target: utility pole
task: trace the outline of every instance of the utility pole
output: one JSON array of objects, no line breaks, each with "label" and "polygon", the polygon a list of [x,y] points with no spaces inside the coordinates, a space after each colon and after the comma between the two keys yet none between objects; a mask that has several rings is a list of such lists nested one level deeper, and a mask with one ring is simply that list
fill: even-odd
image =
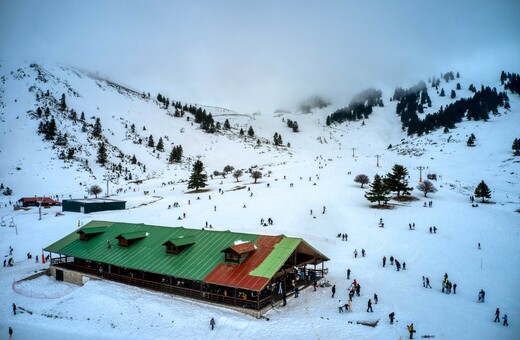
[{"label": "utility pole", "polygon": [[42,204],[44,197],[37,197],[37,201],[39,204],[39,220],[41,220],[42,219],[42,215],[41,210]]},{"label": "utility pole", "polygon": [[379,159],[381,156],[380,155],[376,155],[377,161],[377,165],[375,166],[379,167]]},{"label": "utility pole", "polygon": [[352,157],[355,157],[355,153],[353,152],[357,149],[356,148],[352,148]]},{"label": "utility pole", "polygon": [[420,178],[419,182],[422,182],[422,170],[426,168],[422,166],[420,166],[416,169],[419,169],[420,173]]}]

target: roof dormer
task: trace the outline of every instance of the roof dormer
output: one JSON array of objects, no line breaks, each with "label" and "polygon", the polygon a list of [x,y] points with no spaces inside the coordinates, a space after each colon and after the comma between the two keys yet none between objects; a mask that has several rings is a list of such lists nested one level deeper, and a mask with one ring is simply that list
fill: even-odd
[{"label": "roof dormer", "polygon": [[195,237],[193,236],[180,236],[180,237],[168,240],[161,245],[166,245],[166,253],[171,254],[178,254],[195,243]]},{"label": "roof dormer", "polygon": [[247,258],[249,254],[257,249],[255,243],[251,242],[236,241],[234,245],[227,248],[221,251],[225,253],[225,261],[233,263],[241,263]]},{"label": "roof dormer", "polygon": [[107,231],[107,227],[94,227],[90,228],[83,228],[77,232],[80,236],[80,240],[83,241],[88,241],[94,237]]},{"label": "roof dormer", "polygon": [[125,233],[119,235],[115,238],[119,241],[118,245],[122,247],[129,247],[129,246],[137,241],[146,237],[150,234],[149,233],[144,231],[139,231],[135,232]]}]

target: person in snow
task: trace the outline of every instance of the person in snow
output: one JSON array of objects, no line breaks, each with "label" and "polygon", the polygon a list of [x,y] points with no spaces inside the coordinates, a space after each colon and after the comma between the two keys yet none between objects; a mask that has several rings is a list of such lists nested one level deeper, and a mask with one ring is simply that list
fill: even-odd
[{"label": "person in snow", "polygon": [[374,293],[374,303],[377,304],[378,304],[378,297],[376,293]]},{"label": "person in snow", "polygon": [[210,321],[211,330],[214,330],[215,325],[215,321],[213,317],[212,317]]},{"label": "person in snow", "polygon": [[392,312],[389,314],[390,324],[393,324],[395,316],[395,314],[396,313]]},{"label": "person in snow", "polygon": [[485,300],[485,293],[481,288],[481,290],[478,295],[478,302],[482,302],[482,304]]},{"label": "person in snow", "polygon": [[394,263],[394,257],[392,256],[390,256],[390,262],[392,266]]},{"label": "person in snow", "polygon": [[315,280],[313,283],[313,291],[316,291],[317,286],[317,282]]},{"label": "person in snow", "polygon": [[499,308],[496,308],[495,315],[494,323],[495,322],[500,322],[500,312]]},{"label": "person in snow", "polygon": [[372,308],[372,304],[371,299],[369,299],[367,305],[367,312],[373,312]]},{"label": "person in snow", "polygon": [[8,330],[9,334],[9,339],[12,339],[13,331],[13,330],[10,326],[9,328],[9,332]]},{"label": "person in snow", "polygon": [[503,325],[505,326],[508,326],[508,319],[507,314],[504,314],[503,319],[502,317],[503,321]]},{"label": "person in snow", "polygon": [[338,305],[339,313],[343,313],[343,309],[344,305],[341,301],[342,300],[339,300]]},{"label": "person in snow", "polygon": [[424,288],[428,288],[429,286],[430,290],[432,288],[430,284],[429,278],[427,276],[426,278],[426,287]]},{"label": "person in snow", "polygon": [[433,230],[433,232],[436,233],[437,229],[434,225]]},{"label": "person in snow", "polygon": [[402,267],[403,270],[406,270],[406,262],[403,262]]},{"label": "person in snow", "polygon": [[356,293],[359,298],[360,295],[360,287],[361,289],[359,282],[356,286]]},{"label": "person in snow", "polygon": [[362,257],[365,257],[366,252],[365,251],[363,247],[362,249]]},{"label": "person in snow", "polygon": [[350,269],[347,269],[347,279],[349,280],[350,279],[350,275],[351,271]]},{"label": "person in snow", "polygon": [[414,328],[413,323],[407,326],[407,327],[410,334],[410,335],[409,339],[413,339],[413,334],[417,331]]},{"label": "person in snow", "polygon": [[282,307],[285,307],[287,303],[287,294],[286,296],[285,291],[282,295],[282,300],[283,302]]},{"label": "person in snow", "polygon": [[12,306],[13,310],[13,314],[16,315],[17,307],[15,303],[13,303]]},{"label": "person in snow", "polygon": [[423,287],[426,287],[425,282],[425,278],[426,277],[422,276],[422,281]]},{"label": "person in snow", "polygon": [[399,271],[401,267],[401,265],[399,261],[397,260],[395,260],[395,263],[397,271]]},{"label": "person in snow", "polygon": [[336,287],[334,284],[332,287],[332,297],[333,299],[336,291]]},{"label": "person in snow", "polygon": [[383,256],[383,267],[385,267],[386,263],[386,256]]},{"label": "person in snow", "polygon": [[356,259],[358,254],[357,250],[356,248],[354,251],[354,255]]},{"label": "person in snow", "polygon": [[453,284],[453,294],[457,294],[456,293],[457,284]]}]

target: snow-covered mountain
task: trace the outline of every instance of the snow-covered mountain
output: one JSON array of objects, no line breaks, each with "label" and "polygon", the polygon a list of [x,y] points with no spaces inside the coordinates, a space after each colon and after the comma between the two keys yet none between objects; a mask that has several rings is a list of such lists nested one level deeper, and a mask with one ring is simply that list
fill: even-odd
[{"label": "snow-covered mountain", "polygon": [[[132,89],[81,70],[59,65],[0,63],[0,184],[13,190],[12,196],[0,196],[0,217],[18,228],[0,228],[0,248],[4,256],[14,246],[16,267],[1,269],[0,311],[8,316],[12,301],[34,312],[0,320],[1,333],[11,324],[21,338],[32,338],[42,333],[44,338],[169,338],[174,331],[181,338],[297,337],[303,339],[349,338],[370,339],[394,339],[407,336],[406,325],[414,321],[419,335],[433,335],[441,339],[456,339],[466,336],[476,339],[513,338],[520,332],[513,321],[519,317],[520,259],[516,250],[519,239],[520,162],[510,149],[514,138],[520,138],[520,97],[509,92],[511,110],[501,109],[487,121],[463,121],[445,133],[442,128],[422,136],[407,136],[401,125],[391,93],[383,92],[384,107],[376,107],[368,119],[326,126],[326,117],[350,100],[306,113],[285,111],[245,114],[227,109],[187,103],[173,94],[162,93],[171,102],[168,108],[145,89]],[[353,313],[340,316],[328,289],[303,292],[302,299],[290,299],[287,308],[269,311],[269,323],[229,311],[112,283],[90,282],[81,288],[57,283],[46,277],[26,282],[15,291],[11,283],[44,266],[24,259],[28,250],[34,253],[92,219],[124,221],[201,228],[209,221],[215,229],[301,236],[330,258],[328,279],[337,285],[339,299],[346,299],[346,271],[349,267],[363,288],[362,297],[355,299]],[[412,185],[416,187],[420,175],[437,174],[437,192],[427,196],[414,188],[412,202],[389,201],[393,209],[377,210],[364,198],[365,190],[352,180],[358,173],[372,177],[389,173],[395,163],[407,167]],[[86,196],[86,188],[96,183],[106,190],[107,176],[110,196],[127,200],[127,211],[57,216],[58,207],[48,210],[40,222],[36,209],[15,211],[10,204],[23,196],[52,195],[61,198]],[[208,180],[208,194],[189,194],[186,182],[194,160],[202,160],[209,175],[231,164],[236,169],[258,169],[263,175],[256,185],[247,172],[240,178],[216,176]],[[201,108],[222,126],[227,118],[231,127],[207,134],[188,111],[176,114],[175,101],[184,106]],[[472,208],[469,198],[483,179],[492,191],[491,203]],[[457,98],[471,97],[470,84],[480,85],[478,75],[442,84],[447,93],[460,81]],[[60,137],[68,136],[65,145],[38,133],[40,123],[54,118]],[[432,105],[421,118],[456,100],[430,90]],[[440,283],[445,272],[458,284],[457,296],[440,294]],[[380,266],[383,255],[406,261],[408,270],[401,272]],[[508,329],[491,322],[496,306],[508,314],[512,323]],[[181,145],[185,156],[180,164],[167,161],[173,147]],[[108,166],[95,163],[100,142],[107,146]],[[365,313],[366,302],[376,292],[381,300],[372,314]],[[162,136],[165,151],[147,146],[150,135],[156,143]],[[354,321],[381,320],[377,328],[356,325]],[[486,304],[474,303],[480,288],[487,291]],[[430,291],[422,287],[421,276],[429,276],[434,288]],[[259,227],[259,219],[273,217],[274,225],[267,228]],[[97,117],[102,125],[102,137],[92,137]],[[212,334],[206,326],[212,316],[216,316],[217,330]],[[390,326],[387,314],[394,310],[399,322]],[[354,259],[352,251],[366,249],[367,257]],[[272,145],[275,132],[283,137],[283,146]],[[287,120],[298,122],[299,132],[294,132],[287,125]],[[466,143],[472,133],[476,138],[476,146],[468,147]],[[502,90],[498,73],[495,84],[482,84]],[[340,233],[349,233],[348,243],[336,237]],[[166,209],[173,202],[180,202],[181,209]],[[436,236],[427,231],[432,225],[440,229]],[[43,299],[40,290],[48,291],[52,298]],[[408,231],[408,223],[416,223],[416,231]],[[381,217],[385,220],[385,228],[376,227]],[[254,128],[254,138],[247,135],[248,127]],[[426,201],[433,201],[433,208],[422,207]],[[66,158],[69,149],[74,149],[74,157]],[[176,220],[184,212],[188,218]],[[60,316],[51,320],[46,315]],[[66,109],[61,103],[64,94]]]}]

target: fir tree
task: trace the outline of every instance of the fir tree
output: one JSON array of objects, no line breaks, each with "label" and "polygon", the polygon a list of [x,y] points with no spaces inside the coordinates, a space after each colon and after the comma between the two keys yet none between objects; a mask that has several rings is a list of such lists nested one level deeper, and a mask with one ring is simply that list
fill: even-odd
[{"label": "fir tree", "polygon": [[231,127],[228,119],[226,119],[224,123],[224,128],[225,130],[229,130]]},{"label": "fir tree", "polygon": [[86,113],[82,112],[80,118],[81,121],[85,121],[85,114]]},{"label": "fir tree", "polygon": [[250,137],[254,137],[255,133],[251,125],[248,130],[248,136]]},{"label": "fir tree", "polygon": [[239,132],[239,133],[242,137],[244,135],[244,131],[242,127]]},{"label": "fir tree", "polygon": [[168,159],[169,163],[180,163],[182,159],[183,153],[182,146],[178,145],[180,146],[175,146],[173,147]]},{"label": "fir tree", "polygon": [[154,140],[152,135],[150,135],[148,139],[148,147],[154,148],[155,144]]},{"label": "fir tree", "polygon": [[137,159],[135,155],[136,154],[134,154],[131,159],[131,164],[137,164]]},{"label": "fir tree", "polygon": [[204,166],[202,162],[203,161],[198,160],[194,163],[191,175],[188,181],[188,189],[193,189],[198,190],[199,188],[203,188],[207,186],[207,175],[204,170]]},{"label": "fir tree", "polygon": [[104,143],[100,143],[99,146],[98,151],[97,158],[96,162],[102,165],[103,167],[107,162],[107,151]]},{"label": "fir tree", "polygon": [[398,197],[399,197],[402,191],[404,195],[409,194],[409,191],[413,190],[408,185],[407,179],[408,177],[408,173],[407,169],[403,166],[398,164],[395,164],[392,169],[392,173],[388,173],[383,181],[389,190],[396,192]]},{"label": "fir tree", "polygon": [[164,151],[164,145],[162,137],[160,137],[156,147],[157,152],[158,151],[162,151],[160,152]]},{"label": "fir tree", "polygon": [[66,100],[65,95],[63,92],[60,100],[60,109],[61,111],[65,111],[67,108]]},{"label": "fir tree", "polygon": [[100,118],[96,118],[96,119],[92,132],[92,137],[98,139],[100,139],[102,136],[102,128],[100,120]]},{"label": "fir tree", "polygon": [[482,198],[482,202],[484,203],[486,198],[488,199],[491,198],[491,192],[489,188],[486,183],[482,180],[478,185],[476,188],[474,193],[476,198]]},{"label": "fir tree", "polygon": [[445,95],[444,89],[442,87],[440,94],[441,97],[444,97]]},{"label": "fir tree", "polygon": [[452,89],[451,92],[450,98],[452,99],[456,98],[456,94],[455,90]]},{"label": "fir tree", "polygon": [[371,189],[366,192],[365,196],[370,203],[378,202],[378,205],[381,205],[382,202],[386,202],[390,199],[389,196],[390,190],[386,186],[380,176],[376,174],[373,181],[370,185]]},{"label": "fir tree", "polygon": [[292,125],[292,128],[293,132],[299,132],[299,127],[297,122],[295,120]]},{"label": "fir tree", "polygon": [[515,156],[519,156],[520,154],[520,140],[519,138],[515,138],[514,142],[513,140],[512,149],[514,150],[514,154]]}]

